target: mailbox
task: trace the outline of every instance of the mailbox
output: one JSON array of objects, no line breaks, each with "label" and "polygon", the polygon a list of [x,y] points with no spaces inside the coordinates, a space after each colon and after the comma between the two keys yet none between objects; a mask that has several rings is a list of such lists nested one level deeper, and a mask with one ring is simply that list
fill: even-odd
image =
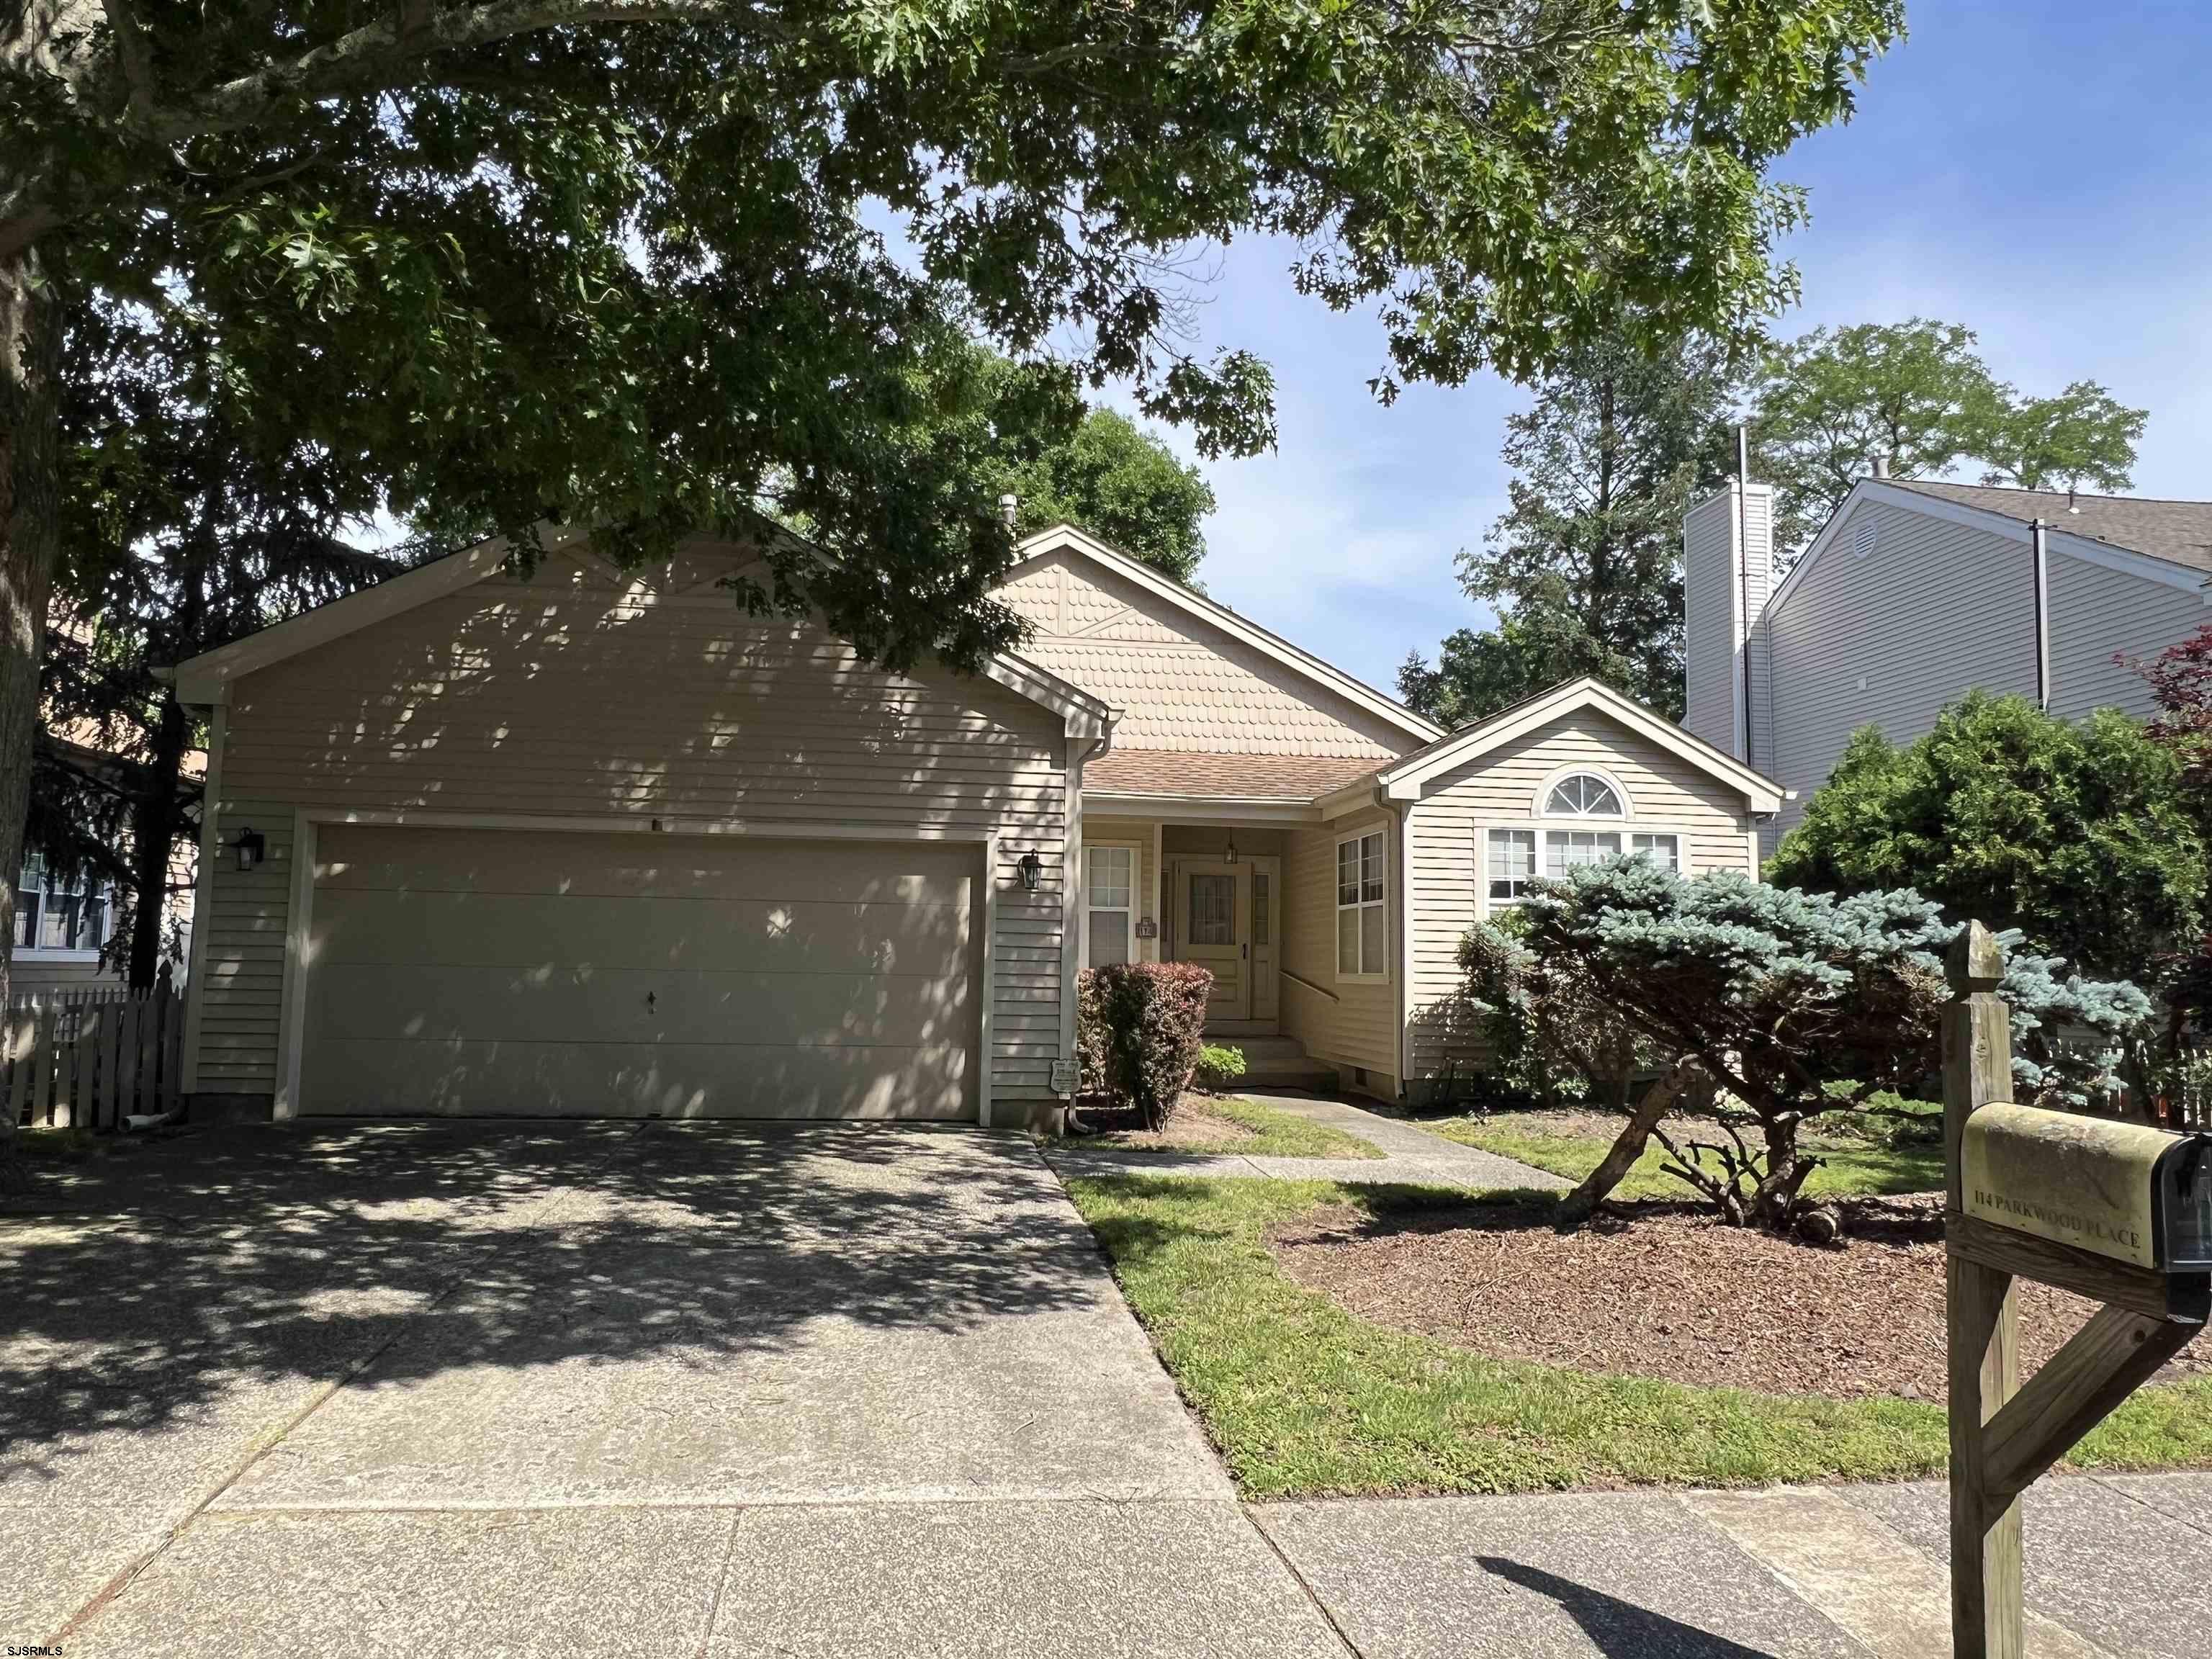
[{"label": "mailbox", "polygon": [[2148,1126],[2008,1103],[1988,1103],[1975,1109],[1966,1119],[1960,1149],[1960,1198],[1965,1213],[1987,1222],[2154,1270],[2191,1274],[2212,1270],[2212,1136],[2179,1134]]}]

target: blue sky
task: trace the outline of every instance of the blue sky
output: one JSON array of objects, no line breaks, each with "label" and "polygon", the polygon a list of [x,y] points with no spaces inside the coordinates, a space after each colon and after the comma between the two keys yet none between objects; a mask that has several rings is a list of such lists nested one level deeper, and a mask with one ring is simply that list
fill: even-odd
[{"label": "blue sky", "polygon": [[[1802,142],[1774,172],[1810,190],[1812,222],[1783,250],[1803,271],[1804,301],[1779,330],[1926,315],[1972,327],[1995,373],[2033,393],[2087,377],[2151,413],[2135,477],[2141,495],[2212,498],[2212,114],[2205,102],[2203,70],[2212,60],[2212,4],[2204,0],[1928,0],[1911,7],[1911,39],[1873,65],[1854,121]],[[1262,458],[1203,465],[1219,498],[1200,578],[1215,598],[1386,690],[1409,648],[1431,652],[1449,629],[1489,621],[1454,580],[1454,553],[1477,543],[1504,506],[1503,419],[1526,394],[1488,376],[1456,389],[1410,387],[1392,409],[1376,407],[1364,387],[1382,361],[1380,333],[1369,317],[1334,315],[1290,291],[1285,249],[1256,240],[1229,248],[1197,321],[1202,339],[1254,349],[1273,364],[1279,394],[1279,446]]]}]

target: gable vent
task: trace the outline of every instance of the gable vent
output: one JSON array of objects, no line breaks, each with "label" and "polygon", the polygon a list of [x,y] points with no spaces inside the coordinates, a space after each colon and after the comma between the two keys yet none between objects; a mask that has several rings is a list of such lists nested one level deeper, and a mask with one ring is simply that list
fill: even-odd
[{"label": "gable vent", "polygon": [[1852,538],[1852,550],[1855,556],[1863,557],[1874,551],[1878,543],[1879,527],[1877,523],[1870,520],[1855,526]]}]

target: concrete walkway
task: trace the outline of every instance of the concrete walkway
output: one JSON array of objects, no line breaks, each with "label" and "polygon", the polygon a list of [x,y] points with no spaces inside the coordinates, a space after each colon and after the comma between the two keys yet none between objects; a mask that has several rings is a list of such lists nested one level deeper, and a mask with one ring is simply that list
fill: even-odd
[{"label": "concrete walkway", "polygon": [[1378,1148],[1384,1156],[1373,1159],[1286,1158],[1222,1152],[1150,1152],[1101,1147],[1077,1140],[1051,1142],[1046,1148],[1047,1158],[1060,1174],[1076,1176],[1134,1173],[1294,1180],[1322,1179],[1357,1184],[1447,1185],[1477,1190],[1514,1188],[1565,1190],[1573,1183],[1552,1173],[1438,1136],[1410,1123],[1340,1101],[1316,1097],[1272,1094],[1255,1097],[1273,1108],[1338,1128]]},{"label": "concrete walkway", "polygon": [[[40,1173],[0,1210],[0,1646],[55,1644],[71,1655],[570,1654],[581,1642],[646,1655],[1277,1658],[1934,1659],[1948,1651],[1940,1486],[1242,1504],[1114,1287],[1090,1236],[1026,1140],[969,1131],[588,1124],[238,1130]],[[2212,1623],[2212,1474],[2046,1480],[2028,1500],[2027,1563],[2035,1659],[2199,1659]]]}]

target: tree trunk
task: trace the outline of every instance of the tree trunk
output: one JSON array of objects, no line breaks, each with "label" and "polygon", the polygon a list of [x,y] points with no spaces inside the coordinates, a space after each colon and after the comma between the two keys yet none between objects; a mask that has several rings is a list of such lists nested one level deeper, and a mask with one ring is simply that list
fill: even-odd
[{"label": "tree trunk", "polygon": [[170,696],[164,698],[155,730],[151,757],[141,777],[140,793],[132,807],[131,851],[134,892],[131,940],[128,963],[129,982],[135,989],[153,989],[161,961],[167,917],[168,875],[179,815],[177,805],[182,759],[189,742],[189,727],[183,708]]},{"label": "tree trunk", "polygon": [[5,1001],[15,928],[14,885],[20,866],[33,750],[39,726],[39,680],[47,599],[58,545],[58,376],[62,338],[61,309],[46,281],[35,252],[0,267],[0,1005]]},{"label": "tree trunk", "polygon": [[1763,1122],[1767,1165],[1753,1202],[1751,1219],[1757,1224],[1778,1231],[1787,1231],[1793,1220],[1801,1188],[1818,1163],[1803,1156],[1798,1149],[1799,1117],[1793,1112],[1765,1118]]},{"label": "tree trunk", "polygon": [[[62,339],[61,313],[33,251],[0,266],[0,1015],[8,1006],[10,962],[15,930],[15,890],[21,854],[33,750],[40,722],[39,677],[47,597],[58,547],[58,372]],[[0,1167],[11,1163],[16,1127],[12,1112],[0,1110]]]},{"label": "tree trunk", "polygon": [[1583,1224],[1626,1176],[1644,1151],[1654,1130],[1683,1096],[1695,1072],[1696,1062],[1686,1057],[1674,1061],[1650,1088],[1597,1167],[1559,1202],[1555,1211],[1555,1224],[1566,1229]]}]

